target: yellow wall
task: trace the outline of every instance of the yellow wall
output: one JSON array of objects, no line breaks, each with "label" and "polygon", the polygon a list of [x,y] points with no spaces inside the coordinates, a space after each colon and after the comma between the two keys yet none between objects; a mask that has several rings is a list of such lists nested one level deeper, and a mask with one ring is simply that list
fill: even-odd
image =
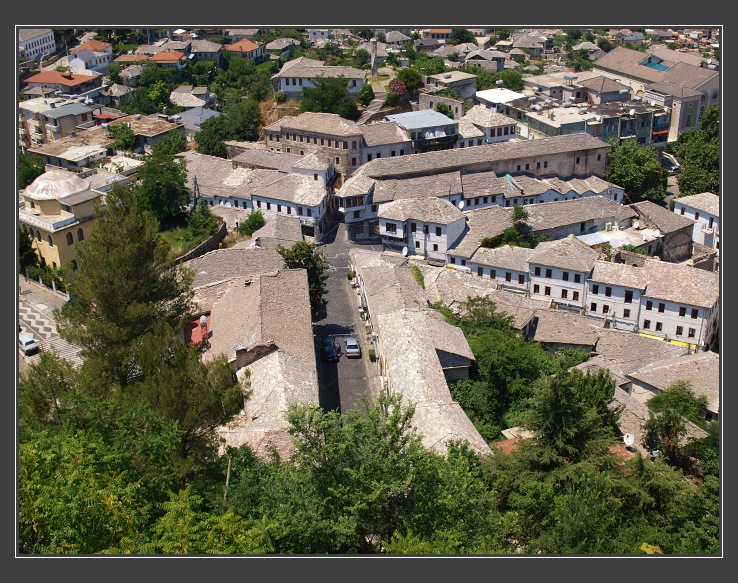
[{"label": "yellow wall", "polygon": [[[51,233],[40,228],[34,227],[27,225],[27,228],[32,229],[33,239],[33,247],[39,257],[43,259],[47,266],[53,268],[55,263],[57,268],[69,263],[76,258],[75,247],[78,242],[78,229],[82,229],[84,240],[87,240],[90,235],[95,223],[94,218],[82,223],[77,223],[67,228]],[[73,242],[72,246],[67,244],[67,233],[71,233]],[[49,246],[48,239],[49,234],[52,238],[53,246]],[[41,237],[40,242],[35,234],[38,229]]]}]

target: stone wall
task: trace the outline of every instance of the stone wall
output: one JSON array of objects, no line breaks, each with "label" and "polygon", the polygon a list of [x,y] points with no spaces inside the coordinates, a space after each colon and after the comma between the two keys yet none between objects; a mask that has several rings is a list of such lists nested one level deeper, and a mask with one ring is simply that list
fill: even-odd
[{"label": "stone wall", "polygon": [[438,103],[443,103],[450,107],[453,114],[453,119],[458,121],[464,114],[464,103],[463,101],[437,95],[430,93],[421,93],[419,96],[419,100],[418,104],[420,110],[426,110],[430,109],[437,110]]},{"label": "stone wall", "polygon": [[178,264],[185,262],[198,257],[208,252],[218,249],[221,242],[223,241],[227,234],[226,222],[223,222],[216,233],[195,248],[174,260]]}]

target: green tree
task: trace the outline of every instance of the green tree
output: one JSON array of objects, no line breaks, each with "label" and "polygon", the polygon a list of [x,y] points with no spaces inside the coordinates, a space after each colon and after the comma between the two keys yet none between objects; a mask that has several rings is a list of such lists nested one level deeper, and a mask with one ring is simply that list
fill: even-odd
[{"label": "green tree", "polygon": [[225,158],[227,157],[227,151],[224,141],[230,139],[233,133],[232,122],[230,118],[224,115],[212,117],[204,121],[201,125],[200,131],[195,136],[195,140],[197,144],[197,152],[203,154]]},{"label": "green tree", "polygon": [[165,137],[154,144],[152,150],[170,155],[175,155],[185,150],[187,145],[187,140],[184,134],[177,131],[169,131]]},{"label": "green tree", "polygon": [[329,277],[323,273],[328,269],[329,265],[327,258],[323,252],[315,250],[315,244],[304,241],[300,241],[287,248],[280,244],[276,248],[285,261],[285,269],[305,269],[307,273],[311,310],[313,317],[319,317],[322,311],[323,297],[326,292],[325,280]]},{"label": "green tree", "polygon": [[190,199],[190,192],[186,185],[187,175],[184,159],[175,158],[174,154],[166,149],[158,149],[154,148],[151,154],[147,156],[143,164],[138,171],[138,181],[133,188],[141,206],[153,214],[160,222],[180,215]]},{"label": "green tree", "polygon": [[120,76],[123,66],[118,62],[110,62],[108,69],[108,81],[110,85],[115,84],[122,84],[122,80]]},{"label": "green tree", "polygon": [[360,68],[365,64],[369,62],[371,58],[371,53],[365,49],[360,48],[355,51],[354,59],[358,68]]},{"label": "green tree", "polygon": [[254,141],[259,139],[260,135],[260,128],[262,121],[259,103],[254,99],[246,99],[229,106],[224,110],[224,114],[228,117],[230,121],[231,132],[229,139],[245,141]]},{"label": "green tree", "polygon": [[454,45],[465,43],[477,44],[476,38],[473,33],[469,30],[464,28],[453,28],[448,44],[453,46]]},{"label": "green tree", "polygon": [[552,377],[541,377],[537,384],[537,390],[529,402],[529,408],[525,415],[525,426],[536,434],[536,443],[542,447],[538,459],[544,463],[557,465],[591,455],[601,455],[615,440],[615,433],[618,411],[608,408],[614,396],[615,383],[607,370],[601,370],[594,374],[584,374],[578,368],[559,372]]},{"label": "green tree", "polygon": [[35,429],[41,429],[48,424],[52,423],[61,424],[64,399],[77,385],[79,375],[70,362],[49,351],[41,351],[38,362],[31,364],[27,374],[19,378],[18,391],[19,404],[18,409],[19,427],[22,432]]},{"label": "green tree", "polygon": [[682,171],[678,174],[677,179],[681,196],[709,192],[720,194],[720,167],[719,106],[712,106],[705,111],[700,121],[700,128],[685,131],[681,133],[673,147],[673,153],[681,158]]},{"label": "green tree", "polygon": [[698,425],[704,425],[704,421],[703,414],[707,407],[707,398],[704,396],[696,397],[692,389],[691,381],[677,380],[662,391],[655,395],[647,401],[647,405],[650,411],[657,413],[672,410],[677,412],[687,419]]},{"label": "green tree", "polygon": [[100,440],[81,432],[66,431],[58,433],[43,431],[26,438],[19,446],[18,496],[19,512],[18,518],[19,550],[20,554],[87,554],[98,553],[116,544],[122,535],[133,536],[144,527],[147,518],[146,509],[137,498],[137,484],[127,481],[125,469]]},{"label": "green tree", "polygon": [[357,99],[362,105],[366,106],[375,98],[375,94],[370,83],[368,83],[361,87],[357,95]]},{"label": "green tree", "polygon": [[115,124],[109,124],[108,131],[110,135],[115,141],[110,145],[115,148],[130,150],[133,149],[136,144],[136,135],[132,128],[126,123],[119,123]]},{"label": "green tree", "polygon": [[257,209],[253,209],[249,214],[246,220],[239,223],[238,229],[238,233],[250,236],[267,223],[261,210]]},{"label": "green tree", "polygon": [[39,259],[33,246],[33,237],[31,233],[19,227],[18,230],[18,272],[24,275],[29,267],[34,267],[38,266]]},{"label": "green tree", "polygon": [[45,173],[46,169],[45,163],[42,157],[19,152],[18,157],[18,189],[24,189],[38,177]]},{"label": "green tree", "polygon": [[179,457],[177,471],[182,480],[205,460],[214,456],[217,448],[216,429],[225,424],[244,407],[244,392],[225,353],[216,355],[206,363],[202,362],[200,350],[191,344],[184,344],[180,338],[180,328],[173,328],[165,322],[158,322],[155,327],[141,338],[136,347],[135,358],[137,373],[136,382],[128,386],[125,397],[130,403],[145,403],[154,410],[161,413],[166,422],[175,421],[180,431],[178,449]]},{"label": "green tree", "polygon": [[350,30],[351,34],[358,36],[367,41],[371,39],[375,34],[375,30],[371,28],[352,28]]},{"label": "green tree", "polygon": [[137,87],[137,88],[123,96],[119,105],[119,109],[128,114],[138,114],[147,115],[159,111],[157,104],[151,100],[145,87]]},{"label": "green tree", "polygon": [[608,157],[610,165],[605,175],[605,179],[623,187],[631,202],[637,202],[641,200],[649,200],[653,202],[660,202],[665,198],[667,177],[658,160],[658,155],[654,147],[640,145],[634,140],[626,139],[620,144],[613,144],[608,153]]},{"label": "green tree", "polygon": [[[348,88],[348,80],[342,77],[322,77],[314,80],[314,87],[306,87],[303,89],[300,107],[300,112],[312,112],[335,113],[341,115],[339,112],[342,108],[346,108],[346,103],[353,103],[355,110],[355,104],[349,95]],[[354,114],[346,109],[343,111]],[[358,115],[355,117],[347,119],[356,119]]]},{"label": "green tree", "polygon": [[130,187],[116,183],[106,195],[106,205],[95,208],[96,225],[87,239],[75,247],[79,269],[68,279],[67,288],[72,300],[54,312],[59,332],[64,339],[81,348],[82,368],[107,391],[113,383],[124,387],[136,376],[135,349],[140,340],[161,319],[176,328],[184,324],[192,312],[191,274],[175,266],[168,244],[159,236],[157,222],[138,201]]},{"label": "green tree", "polygon": [[187,223],[190,228],[201,233],[212,233],[215,229],[219,222],[218,217],[212,213],[209,206],[205,200],[200,198],[197,204],[187,215]]}]

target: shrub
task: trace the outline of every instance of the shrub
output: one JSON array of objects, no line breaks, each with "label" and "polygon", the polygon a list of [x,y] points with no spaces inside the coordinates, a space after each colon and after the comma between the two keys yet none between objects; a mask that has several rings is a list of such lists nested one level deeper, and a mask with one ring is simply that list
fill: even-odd
[{"label": "shrub", "polygon": [[356,274],[353,270],[347,269],[346,271],[346,275],[348,280],[351,280],[355,278]]},{"label": "shrub", "polygon": [[400,96],[390,91],[391,92],[387,92],[384,102],[384,106],[394,106],[398,104]]},{"label": "shrub", "polygon": [[367,106],[375,97],[372,86],[369,84],[365,84],[367,85],[362,86],[357,95],[357,99],[362,105]]},{"label": "shrub", "polygon": [[276,99],[277,103],[284,103],[286,100],[286,95],[284,91],[281,90],[276,93]]},{"label": "shrub", "polygon": [[247,220],[239,224],[238,229],[238,233],[250,236],[256,231],[265,225],[266,221],[263,214],[260,210],[253,210],[248,216]]},{"label": "shrub", "polygon": [[371,362],[375,362],[376,360],[376,354],[374,348],[370,348],[368,351],[369,358]]}]

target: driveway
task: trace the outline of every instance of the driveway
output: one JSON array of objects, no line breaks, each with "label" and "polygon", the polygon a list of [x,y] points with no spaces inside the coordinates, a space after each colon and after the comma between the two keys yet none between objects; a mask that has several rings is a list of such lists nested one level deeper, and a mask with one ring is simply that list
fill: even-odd
[{"label": "driveway", "polygon": [[[369,360],[369,350],[371,343],[359,314],[359,297],[346,275],[349,264],[348,250],[356,246],[348,240],[339,212],[336,218],[331,224],[323,241],[318,247],[327,257],[330,265],[326,282],[327,291],[322,317],[313,323],[318,364],[318,372],[320,387],[320,404],[324,409],[345,412],[358,406],[359,398],[366,393],[372,401],[379,393],[380,387],[376,365]],[[323,339],[329,336],[337,340],[340,346],[343,346],[343,338],[348,335],[355,337],[361,346],[362,354],[360,358],[348,358],[341,352],[338,362],[323,362],[320,349]]]}]

